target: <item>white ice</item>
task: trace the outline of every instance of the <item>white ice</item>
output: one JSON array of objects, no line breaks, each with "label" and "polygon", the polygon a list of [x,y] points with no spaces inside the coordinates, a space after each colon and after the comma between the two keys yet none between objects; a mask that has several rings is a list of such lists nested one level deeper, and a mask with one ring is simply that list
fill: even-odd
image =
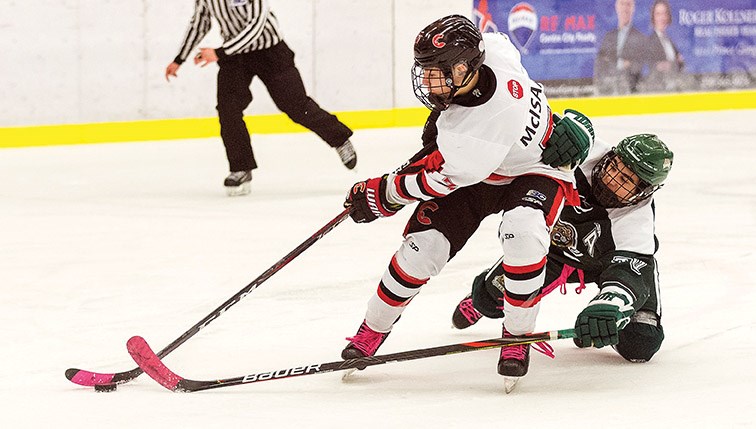
[{"label": "white ice", "polygon": [[[655,131],[674,149],[676,162],[667,185],[657,195],[657,227],[666,341],[650,364],[628,364],[610,349],[577,349],[570,340],[555,341],[556,360],[534,353],[529,373],[508,396],[496,371],[497,351],[491,350],[371,367],[343,383],[338,372],[194,393],[170,393],[145,375],[109,394],[71,384],[63,375],[69,366],[108,373],[135,368],[124,345],[132,335],[143,335],[157,352],[258,276],[340,212],[344,195],[352,182],[392,170],[419,149],[420,128],[361,130],[352,138],[359,154],[359,171],[350,173],[340,165],[336,153],[311,134],[253,136],[258,162],[249,197],[227,198],[221,185],[227,164],[219,139],[14,149],[0,150],[0,428],[272,427],[281,428],[491,427],[502,428],[684,428],[755,427],[756,354],[756,110],[602,118],[595,119],[598,134],[611,142],[631,133]],[[412,208],[365,226],[346,221],[167,357],[164,362],[181,376],[197,379],[222,378],[335,360],[363,318],[366,303],[400,240]],[[463,332],[450,328],[451,311],[468,290],[471,278],[498,258],[497,217],[490,217],[457,257],[422,289],[379,352],[384,353],[497,337],[500,323],[489,319]],[[583,294],[552,295],[543,303],[538,330],[566,329],[596,289],[591,285]]]}]

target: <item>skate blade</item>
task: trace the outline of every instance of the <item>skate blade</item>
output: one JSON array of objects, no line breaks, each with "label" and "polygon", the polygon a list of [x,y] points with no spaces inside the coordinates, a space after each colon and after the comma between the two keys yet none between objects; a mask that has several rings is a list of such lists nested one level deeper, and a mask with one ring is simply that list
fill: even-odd
[{"label": "skate blade", "polygon": [[518,377],[504,377],[505,392],[508,394],[512,392],[514,389],[520,378]]},{"label": "skate blade", "polygon": [[342,381],[349,379],[349,377],[357,371],[356,367],[351,369],[346,369],[342,376]]},{"label": "skate blade", "polygon": [[251,191],[251,182],[246,182],[241,185],[236,187],[230,186],[225,187],[227,196],[241,196],[249,194]]}]

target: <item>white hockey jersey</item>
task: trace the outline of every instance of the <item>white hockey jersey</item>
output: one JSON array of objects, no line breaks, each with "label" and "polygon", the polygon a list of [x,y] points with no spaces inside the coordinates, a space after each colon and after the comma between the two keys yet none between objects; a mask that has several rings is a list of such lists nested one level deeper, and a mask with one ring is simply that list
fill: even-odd
[{"label": "white hockey jersey", "polygon": [[485,65],[495,74],[495,89],[491,98],[483,104],[471,107],[454,104],[441,113],[436,123],[438,150],[421,161],[422,169],[409,174],[389,176],[387,194],[390,202],[405,205],[418,200],[427,200],[447,195],[457,188],[473,185],[482,182],[493,184],[508,184],[517,176],[533,174],[551,177],[575,185],[573,172],[559,170],[541,162],[542,147],[552,131],[551,112],[541,84],[532,81],[521,63],[520,54],[506,35],[499,33],[487,33],[483,35],[486,51]]}]

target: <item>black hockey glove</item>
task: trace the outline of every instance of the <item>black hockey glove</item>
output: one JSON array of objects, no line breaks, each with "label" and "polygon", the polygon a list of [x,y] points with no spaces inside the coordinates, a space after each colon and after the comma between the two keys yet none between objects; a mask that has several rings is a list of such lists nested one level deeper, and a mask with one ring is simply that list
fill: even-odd
[{"label": "black hockey glove", "polygon": [[580,347],[589,347],[593,346],[599,348],[611,345],[616,345],[619,341],[618,332],[627,325],[634,311],[632,301],[628,295],[614,291],[602,291],[592,299],[583,311],[578,315],[575,325],[575,343]]},{"label": "black hockey glove", "polygon": [[387,176],[385,174],[383,177],[370,179],[356,183],[352,187],[344,203],[344,208],[351,208],[350,213],[350,217],[357,223],[368,223],[380,217],[387,217],[393,215],[404,206],[389,203],[386,199]]},{"label": "black hockey glove", "polygon": [[595,137],[591,121],[584,115],[579,112],[570,109],[567,109],[563,118],[556,120],[552,133],[542,154],[542,161],[547,164],[553,167],[563,167],[572,170],[583,162],[587,157]]}]

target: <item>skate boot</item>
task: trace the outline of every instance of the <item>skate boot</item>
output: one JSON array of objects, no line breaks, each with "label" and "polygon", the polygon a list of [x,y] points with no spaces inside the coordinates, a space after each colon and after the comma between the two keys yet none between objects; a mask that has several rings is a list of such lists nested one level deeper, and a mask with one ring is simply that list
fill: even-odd
[{"label": "skate boot", "polygon": [[357,160],[357,156],[353,146],[350,140],[346,140],[343,144],[335,148],[341,160],[345,167],[351,170],[355,168]]},{"label": "skate boot", "polygon": [[471,294],[468,294],[464,299],[460,301],[458,305],[455,309],[452,316],[452,324],[455,329],[465,329],[477,323],[484,316],[474,308],[472,301]]},{"label": "skate boot", "polygon": [[226,188],[226,192],[228,196],[239,196],[249,194],[251,189],[251,181],[252,177],[251,170],[241,171],[231,172],[224,181],[224,185]]},{"label": "skate boot", "polygon": [[[507,394],[511,392],[521,377],[527,374],[529,367],[529,363],[531,344],[515,345],[504,347],[501,350],[497,368],[497,372],[504,377],[505,386],[505,390]],[[536,350],[554,359],[553,348],[546,342],[532,343],[532,345]],[[502,336],[503,338],[514,336],[503,327]]]},{"label": "skate boot", "polygon": [[341,356],[344,360],[371,356],[375,355],[376,351],[385,340],[390,332],[385,333],[377,332],[373,330],[363,321],[358,330],[357,334],[353,337],[345,338],[350,342],[342,352]]},{"label": "skate boot", "polygon": [[[514,345],[501,348],[501,351],[497,369],[500,375],[512,377],[521,377],[527,374],[529,366],[529,351],[530,347],[529,343],[524,345]],[[513,336],[504,327],[502,335],[505,338]]]}]

